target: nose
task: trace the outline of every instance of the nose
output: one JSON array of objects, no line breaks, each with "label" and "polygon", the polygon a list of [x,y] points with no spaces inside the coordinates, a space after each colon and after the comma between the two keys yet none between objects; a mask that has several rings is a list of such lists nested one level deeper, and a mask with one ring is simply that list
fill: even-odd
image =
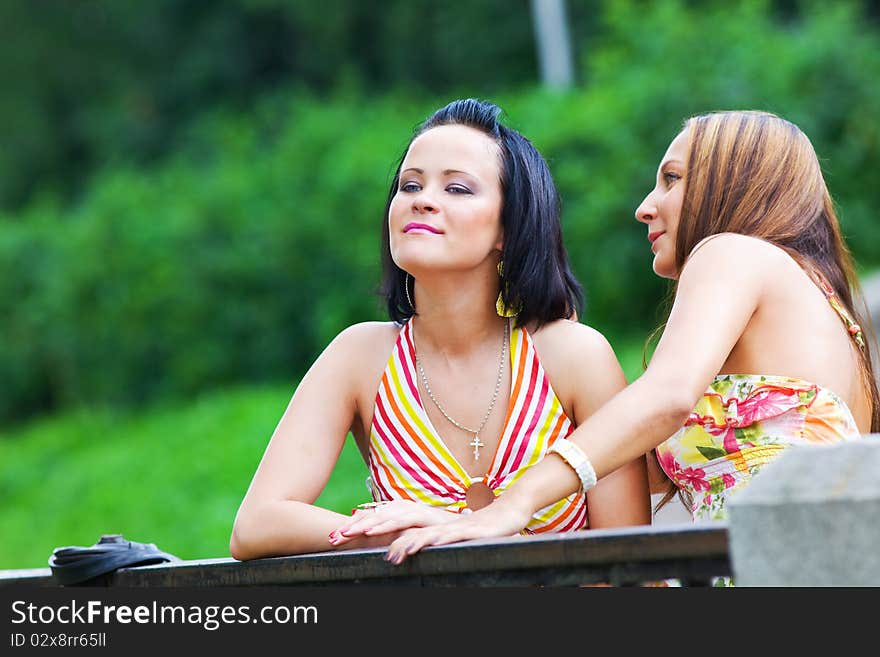
[{"label": "nose", "polygon": [[653,198],[653,192],[650,192],[637,208],[635,212],[635,218],[642,223],[648,223],[655,218],[657,213],[656,204]]},{"label": "nose", "polygon": [[413,211],[418,214],[433,214],[438,212],[438,207],[435,201],[427,194],[423,191],[416,196],[413,201]]}]

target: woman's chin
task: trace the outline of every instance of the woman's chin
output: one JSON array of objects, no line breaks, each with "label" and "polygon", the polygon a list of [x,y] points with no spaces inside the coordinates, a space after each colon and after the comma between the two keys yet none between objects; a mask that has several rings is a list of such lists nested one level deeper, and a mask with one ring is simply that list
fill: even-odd
[{"label": "woman's chin", "polygon": [[654,260],[652,268],[655,274],[660,277],[669,279],[673,279],[677,278],[674,268],[671,264],[667,262],[665,258],[661,258],[658,253]]}]

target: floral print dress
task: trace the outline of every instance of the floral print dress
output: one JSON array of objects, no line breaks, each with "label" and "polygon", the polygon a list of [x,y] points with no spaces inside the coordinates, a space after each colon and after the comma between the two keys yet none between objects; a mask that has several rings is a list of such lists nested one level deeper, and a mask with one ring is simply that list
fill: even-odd
[{"label": "floral print dress", "polygon": [[[767,463],[791,445],[829,444],[863,437],[849,408],[836,394],[811,382],[791,377],[750,374],[722,374],[715,377],[680,430],[655,449],[657,460],[668,477],[680,488],[689,492],[693,501],[691,510],[694,521],[726,519],[725,503],[729,495],[741,487]],[[859,349],[866,349],[863,332],[825,277],[815,269],[806,266],[805,271],[816,284],[839,316]]]},{"label": "floral print dress", "polygon": [[789,446],[797,444],[826,444],[861,438],[861,434],[850,411],[844,402],[831,391],[804,380],[780,376],[741,374],[717,375],[680,430],[656,448],[657,460],[667,475],[677,486],[690,492],[693,500],[692,512],[694,521],[726,519],[725,503],[729,495],[742,486],[767,463]]}]

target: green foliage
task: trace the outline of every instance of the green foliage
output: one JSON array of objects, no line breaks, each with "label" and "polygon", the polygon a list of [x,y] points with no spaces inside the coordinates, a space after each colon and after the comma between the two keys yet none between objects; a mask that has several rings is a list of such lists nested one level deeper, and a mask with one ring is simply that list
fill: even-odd
[{"label": "green foliage", "polygon": [[[135,404],[184,396],[222,384],[297,379],[336,333],[350,323],[385,317],[376,295],[382,210],[393,168],[416,124],[449,98],[485,94],[466,80],[441,96],[399,90],[378,96],[364,92],[355,75],[336,91],[318,94],[296,87],[265,96],[249,110],[213,110],[175,136],[172,155],[148,169],[112,165],[100,170],[79,203],[69,208],[48,193],[0,222],[0,341],[6,347],[0,355],[0,421],[74,404]],[[659,158],[687,115],[716,109],[763,108],[801,124],[816,146],[841,211],[842,225],[862,269],[880,265],[880,238],[873,216],[880,190],[869,178],[880,164],[880,106],[878,29],[851,3],[809,4],[781,19],[767,2],[720,3],[638,2],[607,2],[596,39],[580,44],[583,84],[564,94],[526,87],[490,94],[506,111],[509,123],[529,136],[548,159],[563,196],[565,234],[572,263],[588,294],[584,321],[595,326],[613,341],[647,333],[658,321],[667,283],[652,275],[644,227],[633,219],[634,209],[652,186]],[[249,6],[277,6],[265,0]]]},{"label": "green foliage", "polygon": [[382,206],[394,155],[402,150],[407,134],[399,129],[413,121],[389,103],[362,112],[346,102],[327,103],[300,98],[294,104],[266,107],[264,120],[255,124],[238,118],[207,118],[178,158],[148,175],[134,170],[106,171],[88,198],[72,212],[37,211],[25,221],[8,220],[0,231],[0,307],[3,344],[15,346],[0,361],[0,416],[9,417],[52,406],[84,402],[131,403],[188,394],[232,381],[284,380],[299,374],[345,324],[380,316],[376,288]]},{"label": "green foliage", "polygon": [[[46,187],[66,198],[77,198],[92,174],[107,163],[134,162],[147,166],[174,151],[181,133],[207,106],[248,107],[263,94],[283,86],[298,85],[323,92],[346,80],[379,93],[397,87],[444,90],[458,84],[482,84],[492,89],[535,81],[536,68],[529,0],[480,0],[476,2],[437,2],[426,0],[160,0],[141,2],[43,0],[6,0],[0,4],[0,66],[5,92],[0,104],[0,128],[11,127],[0,151],[0,208],[17,208]],[[573,12],[577,27],[592,25],[592,11]]]},{"label": "green foliage", "polygon": [[[273,430],[293,390],[286,386],[261,388],[242,388],[212,393],[186,405],[172,405],[141,415],[107,411],[77,412],[37,422],[0,437],[0,494],[5,508],[0,516],[0,569],[45,567],[54,547],[70,545],[90,546],[106,533],[121,533],[131,540],[156,543],[158,547],[186,560],[229,556],[228,545],[234,517]],[[326,488],[315,504],[346,514],[356,505],[370,498],[363,482],[368,471],[350,437]]]}]

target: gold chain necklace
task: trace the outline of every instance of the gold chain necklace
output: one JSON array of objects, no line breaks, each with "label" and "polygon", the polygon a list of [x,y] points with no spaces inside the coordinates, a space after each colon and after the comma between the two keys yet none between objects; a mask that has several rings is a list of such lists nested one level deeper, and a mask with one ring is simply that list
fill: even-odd
[{"label": "gold chain necklace", "polygon": [[431,400],[444,417],[455,426],[468,433],[474,434],[474,438],[468,445],[474,448],[474,460],[478,462],[480,454],[479,449],[486,445],[480,441],[479,435],[487,422],[494,408],[498,395],[502,378],[508,339],[509,322],[505,321],[499,369],[494,392],[487,411],[479,427],[475,430],[462,425],[450,416],[434,396],[417,352],[414,357],[425,388]]}]

